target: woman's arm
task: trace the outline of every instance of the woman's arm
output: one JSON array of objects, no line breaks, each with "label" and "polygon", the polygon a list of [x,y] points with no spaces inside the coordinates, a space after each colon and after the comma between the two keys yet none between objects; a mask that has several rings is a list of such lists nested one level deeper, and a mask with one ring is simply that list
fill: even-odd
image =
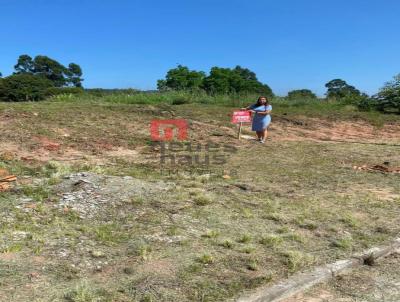
[{"label": "woman's arm", "polygon": [[265,110],[263,111],[257,111],[257,114],[264,115],[265,115],[265,116],[270,114],[272,110],[272,106],[271,105],[267,105],[266,107],[265,105]]},{"label": "woman's arm", "polygon": [[269,115],[271,111],[272,110],[267,110],[265,111],[257,111],[257,114],[264,115]]}]

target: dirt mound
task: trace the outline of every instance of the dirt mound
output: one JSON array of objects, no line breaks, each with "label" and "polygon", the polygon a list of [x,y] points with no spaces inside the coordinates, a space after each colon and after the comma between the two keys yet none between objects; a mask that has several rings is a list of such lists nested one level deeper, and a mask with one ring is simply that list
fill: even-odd
[{"label": "dirt mound", "polygon": [[128,176],[120,177],[114,176],[100,175],[92,173],[83,172],[66,176],[63,182],[56,186],[56,191],[59,193],[60,197],[57,207],[67,211],[72,210],[79,214],[80,218],[91,218],[106,210],[110,207],[113,207],[127,203],[146,201],[147,202],[157,199],[161,199],[163,194],[167,194],[169,190],[173,188],[173,184],[162,182],[150,182],[141,180]]},{"label": "dirt mound", "polygon": [[294,120],[288,119],[279,119],[271,124],[270,132],[273,140],[284,141],[296,141],[300,140],[323,141],[335,141],[358,142],[388,142],[388,140],[394,143],[400,143],[400,125],[387,124],[379,128],[372,125],[366,122],[360,121],[356,121],[352,122],[346,121],[335,122],[312,118],[303,118]]}]

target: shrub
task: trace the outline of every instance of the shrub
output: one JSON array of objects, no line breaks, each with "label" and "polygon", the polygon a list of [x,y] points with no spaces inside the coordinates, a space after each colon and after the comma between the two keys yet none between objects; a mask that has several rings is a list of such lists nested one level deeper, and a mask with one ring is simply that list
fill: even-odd
[{"label": "shrub", "polygon": [[349,94],[339,99],[338,100],[340,104],[349,105],[354,105],[358,106],[359,103],[370,99],[370,97],[366,94],[363,93],[358,95],[356,94]]},{"label": "shrub", "polygon": [[183,96],[179,96],[177,97],[172,101],[172,105],[181,105],[190,103],[190,99],[187,98]]},{"label": "shrub", "polygon": [[38,101],[44,99],[46,96],[46,91],[52,87],[53,87],[53,83],[49,80],[41,76],[29,74],[22,73],[20,74],[15,74],[7,77],[0,80],[0,101],[10,102],[33,101]]},{"label": "shrub", "polygon": [[376,109],[378,104],[377,100],[373,98],[362,98],[357,104],[358,109],[361,111],[370,111]]},{"label": "shrub", "polygon": [[395,76],[393,80],[385,84],[385,86],[381,89],[376,98],[378,110],[391,112],[392,111],[396,111],[400,114],[400,74],[396,76]]},{"label": "shrub", "polygon": [[290,100],[305,100],[303,99],[309,100],[313,100],[317,99],[317,96],[310,90],[306,89],[303,89],[299,90],[294,90],[289,92],[287,97],[289,101]]}]

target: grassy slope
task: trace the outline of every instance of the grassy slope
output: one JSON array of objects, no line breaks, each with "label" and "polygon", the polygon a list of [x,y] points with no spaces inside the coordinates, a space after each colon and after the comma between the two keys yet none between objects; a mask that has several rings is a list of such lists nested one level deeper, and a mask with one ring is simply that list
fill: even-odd
[{"label": "grassy slope", "polygon": [[[216,142],[235,144],[238,151],[230,155],[226,164],[207,167],[204,172],[195,167],[179,167],[175,173],[165,175],[158,170],[156,162],[150,161],[139,164],[134,160],[116,156],[102,160],[100,164],[83,160],[76,163],[65,161],[47,163],[21,160],[18,156],[10,157],[2,147],[0,166],[17,174],[22,181],[17,190],[0,194],[1,219],[0,294],[10,301],[26,301],[27,296],[33,301],[214,301],[236,296],[243,290],[278,280],[306,267],[340,258],[393,237],[399,232],[400,196],[399,176],[357,172],[351,169],[351,165],[374,164],[387,160],[400,167],[398,147],[390,146],[298,141],[270,141],[266,146],[244,141],[237,143],[226,113],[232,108],[207,104],[172,106],[166,102],[160,105],[137,104],[128,97],[122,101],[118,99],[79,102],[70,101],[33,104],[0,104],[0,115],[7,124],[0,124],[2,144],[11,142],[38,153],[38,142],[34,137],[44,137],[64,144],[62,148],[73,148],[92,158],[104,159],[104,151],[116,147],[139,150],[150,154],[148,123],[153,118],[185,118],[195,122],[210,124],[209,128],[197,126],[192,129],[192,140],[203,143],[210,138]],[[99,220],[81,219],[72,211],[65,212],[54,209],[58,198],[52,190],[53,185],[60,182],[64,174],[82,170],[118,175],[132,175],[148,181],[162,180],[175,183],[177,189],[158,201],[140,200],[118,208],[109,208],[107,214]],[[361,119],[381,126],[383,120],[398,121],[398,116],[384,116],[374,113],[360,113],[349,107],[338,109],[335,104],[292,106],[276,103],[274,107],[275,118],[298,118],[304,116],[346,120]],[[21,197],[34,199],[28,208],[21,206]],[[100,259],[89,254],[94,249],[104,254]],[[132,215],[135,211],[144,214],[139,217]],[[229,179],[220,177],[228,173],[232,175]],[[81,265],[85,261],[98,266]],[[35,184],[35,179],[42,179],[41,184]],[[69,256],[59,256],[64,250]],[[68,136],[59,133],[61,128]]]}]

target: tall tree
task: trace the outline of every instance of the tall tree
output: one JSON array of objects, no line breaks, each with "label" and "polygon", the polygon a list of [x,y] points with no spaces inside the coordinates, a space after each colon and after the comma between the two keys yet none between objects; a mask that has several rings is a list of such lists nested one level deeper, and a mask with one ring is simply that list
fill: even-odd
[{"label": "tall tree", "polygon": [[209,76],[206,77],[203,82],[203,88],[209,93],[214,94],[245,93],[253,93],[262,94],[268,97],[273,96],[273,92],[269,86],[260,82],[257,78],[255,73],[248,69],[237,66],[233,69],[227,68],[213,67],[210,72]]},{"label": "tall tree", "polygon": [[68,82],[72,85],[76,87],[82,87],[82,83],[83,79],[81,78],[83,73],[81,68],[78,64],[72,63],[70,63],[68,67],[67,75],[68,77]]},{"label": "tall tree", "polygon": [[46,56],[38,55],[33,59],[28,55],[21,55],[18,59],[18,63],[14,66],[15,70],[15,74],[19,74],[26,73],[40,76],[44,77],[53,82],[55,87],[73,86],[78,87],[82,87],[82,70],[80,66],[74,63],[69,64],[68,68],[63,65],[57,61]]},{"label": "tall tree", "polygon": [[66,76],[68,75],[68,69],[57,61],[46,56],[36,56],[34,59],[34,74],[41,75],[53,82],[56,87],[62,87],[67,84],[67,80]]},{"label": "tall tree", "polygon": [[24,54],[26,55],[20,55],[18,59],[17,63],[14,67],[15,70],[17,74],[22,73],[34,73],[35,71],[34,63],[32,58],[28,55]]},{"label": "tall tree", "polygon": [[171,89],[174,90],[194,90],[199,89],[205,76],[205,73],[200,71],[190,70],[187,66],[178,65],[177,68],[172,69],[167,72],[165,80],[158,80],[158,89],[161,90]]},{"label": "tall tree", "polygon": [[326,94],[328,98],[339,99],[340,99],[351,96],[360,96],[360,91],[353,86],[352,86],[348,84],[344,80],[340,79],[335,79],[325,84],[326,89],[327,87],[327,92]]},{"label": "tall tree", "polygon": [[236,73],[232,72],[232,70],[228,68],[212,67],[209,75],[204,79],[202,87],[209,93],[214,94],[227,94],[236,92],[234,87],[240,85],[241,79],[240,75]]},{"label": "tall tree", "polygon": [[242,67],[238,65],[232,70],[236,73],[240,75],[240,76],[243,80],[254,81],[258,81],[256,74],[249,69],[247,68],[242,68]]}]

